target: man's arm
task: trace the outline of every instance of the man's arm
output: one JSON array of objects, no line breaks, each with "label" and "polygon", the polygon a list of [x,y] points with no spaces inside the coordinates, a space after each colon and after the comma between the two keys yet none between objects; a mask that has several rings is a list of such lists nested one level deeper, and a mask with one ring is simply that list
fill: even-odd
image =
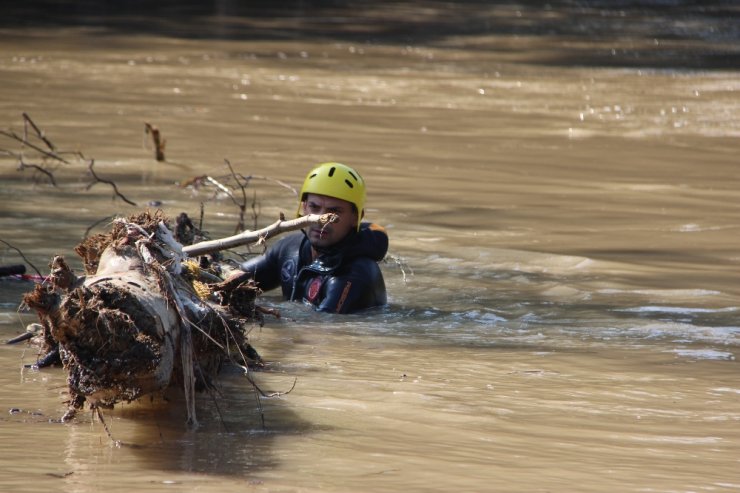
[{"label": "man's arm", "polygon": [[245,272],[258,283],[258,287],[263,291],[268,291],[279,286],[281,281],[280,274],[280,244],[278,243],[264,254],[246,261],[240,265],[240,269]]}]

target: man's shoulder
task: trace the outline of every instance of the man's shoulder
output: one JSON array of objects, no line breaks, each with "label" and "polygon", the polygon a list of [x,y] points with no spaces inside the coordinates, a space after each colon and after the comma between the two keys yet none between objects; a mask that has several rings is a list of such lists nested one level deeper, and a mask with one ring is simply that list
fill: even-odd
[{"label": "man's shoulder", "polygon": [[388,252],[389,239],[385,228],[375,223],[363,222],[357,234],[353,243],[349,248],[347,253],[348,257],[357,258],[366,257],[376,262],[382,260]]}]

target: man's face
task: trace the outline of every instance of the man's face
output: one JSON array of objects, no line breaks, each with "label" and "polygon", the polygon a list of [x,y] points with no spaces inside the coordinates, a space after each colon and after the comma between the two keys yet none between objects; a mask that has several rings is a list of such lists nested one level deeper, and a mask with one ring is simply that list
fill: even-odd
[{"label": "man's face", "polygon": [[346,237],[349,232],[356,228],[358,216],[351,203],[344,200],[317,194],[307,194],[306,199],[302,204],[302,211],[303,215],[332,213],[338,215],[338,221],[323,226],[315,225],[308,227],[307,234],[309,240],[312,246],[320,248],[325,248],[334,245]]}]

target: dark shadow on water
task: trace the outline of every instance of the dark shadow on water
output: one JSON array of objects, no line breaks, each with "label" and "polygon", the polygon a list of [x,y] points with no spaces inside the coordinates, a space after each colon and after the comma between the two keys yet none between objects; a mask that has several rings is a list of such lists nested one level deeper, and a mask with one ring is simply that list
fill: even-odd
[{"label": "dark shadow on water", "polygon": [[[341,0],[244,1],[236,0],[162,0],[153,2],[141,0],[97,1],[30,0],[3,5],[0,28],[11,30],[4,35],[15,35],[24,28],[85,28],[98,35],[151,35],[191,39],[254,40],[307,40],[324,39],[354,43],[422,45],[444,49],[453,37],[459,46],[487,57],[519,51],[517,38],[542,38],[543,47],[534,53],[525,46],[527,62],[546,65],[718,70],[735,70],[740,64],[740,7],[735,1],[645,0],[625,0],[495,1],[469,0],[453,2],[410,0],[400,1],[381,0],[360,2]],[[495,40],[486,40],[485,36],[496,36]],[[510,40],[502,44],[501,37]]]},{"label": "dark shadow on water", "polygon": [[[148,404],[146,402],[114,411],[116,417],[137,422],[136,434],[112,437],[121,441],[120,446],[129,450],[149,468],[158,470],[246,477],[261,470],[270,469],[279,465],[273,451],[273,442],[278,436],[297,436],[317,432],[323,433],[329,431],[304,420],[291,409],[289,397],[270,399],[262,398],[259,403],[251,386],[237,368],[229,368],[221,374],[217,383],[219,389],[218,394],[198,393],[196,397],[196,410],[199,426],[191,430],[185,423],[185,403],[181,393],[169,391],[168,401]],[[288,380],[283,376],[268,373],[255,376],[262,386],[280,386]]]}]

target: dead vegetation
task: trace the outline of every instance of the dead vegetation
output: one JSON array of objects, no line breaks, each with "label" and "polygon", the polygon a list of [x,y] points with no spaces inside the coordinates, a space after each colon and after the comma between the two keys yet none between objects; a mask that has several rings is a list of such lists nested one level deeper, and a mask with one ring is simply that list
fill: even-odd
[{"label": "dead vegetation", "polygon": [[[185,392],[188,422],[196,424],[195,391],[213,389],[216,376],[226,362],[240,366],[259,395],[265,395],[251,378],[251,370],[264,364],[247,339],[251,329],[262,324],[265,316],[279,317],[279,312],[262,308],[255,302],[260,292],[257,286],[243,275],[228,276],[229,269],[219,252],[242,245],[263,242],[266,238],[313,224],[325,224],[336,219],[333,215],[311,216],[286,221],[283,217],[267,227],[256,231],[259,207],[254,193],[250,204],[245,190],[252,180],[271,181],[296,193],[289,185],[264,177],[238,174],[227,160],[228,176],[202,175],[182,181],[181,186],[196,189],[208,187],[216,198],[229,198],[240,210],[235,236],[211,241],[202,230],[203,202],[198,226],[183,212],[172,225],[162,211],[145,211],[118,218],[108,217],[96,223],[108,222],[111,228],[105,233],[86,236],[74,249],[82,262],[84,273],[75,273],[61,254],[50,262],[51,272],[23,297],[23,306],[34,310],[39,316],[41,350],[38,367],[60,361],[67,373],[69,400],[66,421],[87,405],[96,412],[177,386]],[[25,113],[23,134],[0,130],[1,135],[21,145],[19,150],[0,149],[0,153],[16,158],[19,172],[33,171],[33,179],[56,186],[55,170],[84,163],[92,180],[86,188],[101,183],[111,186],[114,196],[131,205],[136,203],[125,196],[114,182],[101,177],[94,169],[94,161],[77,152],[62,152]],[[164,160],[164,141],[156,127],[146,123],[146,133],[152,136],[158,160]],[[255,231],[243,232],[246,212],[251,207]]]},{"label": "dead vegetation", "polygon": [[17,170],[23,172],[30,169],[34,180],[41,180],[46,179],[52,186],[57,187],[56,172],[60,166],[71,166],[74,161],[86,163],[90,180],[86,187],[88,190],[98,183],[108,184],[113,189],[114,195],[130,205],[137,205],[121,193],[113,181],[100,177],[94,169],[94,160],[86,158],[82,152],[60,150],[26,112],[22,114],[24,124],[23,131],[21,135],[11,130],[0,130],[1,135],[20,145],[20,149],[15,150],[0,148],[0,153],[15,158],[17,162]]},{"label": "dead vegetation", "polygon": [[67,420],[88,401],[91,408],[110,408],[118,402],[135,400],[143,395],[161,391],[172,385],[182,385],[185,391],[189,422],[196,423],[194,396],[196,390],[208,389],[225,361],[230,360],[245,368],[261,364],[261,359],[247,341],[250,328],[263,322],[263,311],[254,306],[258,288],[249,281],[237,283],[213,283],[195,262],[187,260],[180,244],[174,240],[166,218],[159,212],[145,212],[115,221],[110,233],[90,237],[75,248],[84,261],[86,275],[77,277],[60,255],[52,261],[49,282],[37,285],[33,291],[25,295],[23,302],[38,313],[42,326],[46,352],[58,350],[62,363],[67,371],[70,399]]},{"label": "dead vegetation", "polygon": [[[260,290],[243,272],[238,271],[224,279],[218,265],[210,263],[208,255],[223,249],[263,240],[267,237],[313,224],[324,224],[337,220],[333,214],[306,216],[288,221],[281,219],[261,230],[184,246],[176,240],[168,220],[161,211],[147,211],[113,221],[110,232],[88,237],[74,249],[84,264],[85,274],[78,277],[61,255],[52,259],[49,277],[24,296],[24,304],[38,314],[41,327],[42,354],[38,362],[47,362],[58,357],[68,374],[69,409],[62,420],[69,420],[87,403],[92,410],[108,409],[120,402],[131,402],[145,395],[161,392],[172,386],[183,388],[186,399],[188,422],[196,425],[195,391],[213,389],[216,376],[226,362],[240,366],[259,395],[265,395],[251,378],[249,370],[263,366],[263,360],[247,340],[252,327],[263,325],[265,315],[280,318],[279,311],[262,308],[255,303]],[[180,215],[176,230],[191,223],[186,216]]]}]

